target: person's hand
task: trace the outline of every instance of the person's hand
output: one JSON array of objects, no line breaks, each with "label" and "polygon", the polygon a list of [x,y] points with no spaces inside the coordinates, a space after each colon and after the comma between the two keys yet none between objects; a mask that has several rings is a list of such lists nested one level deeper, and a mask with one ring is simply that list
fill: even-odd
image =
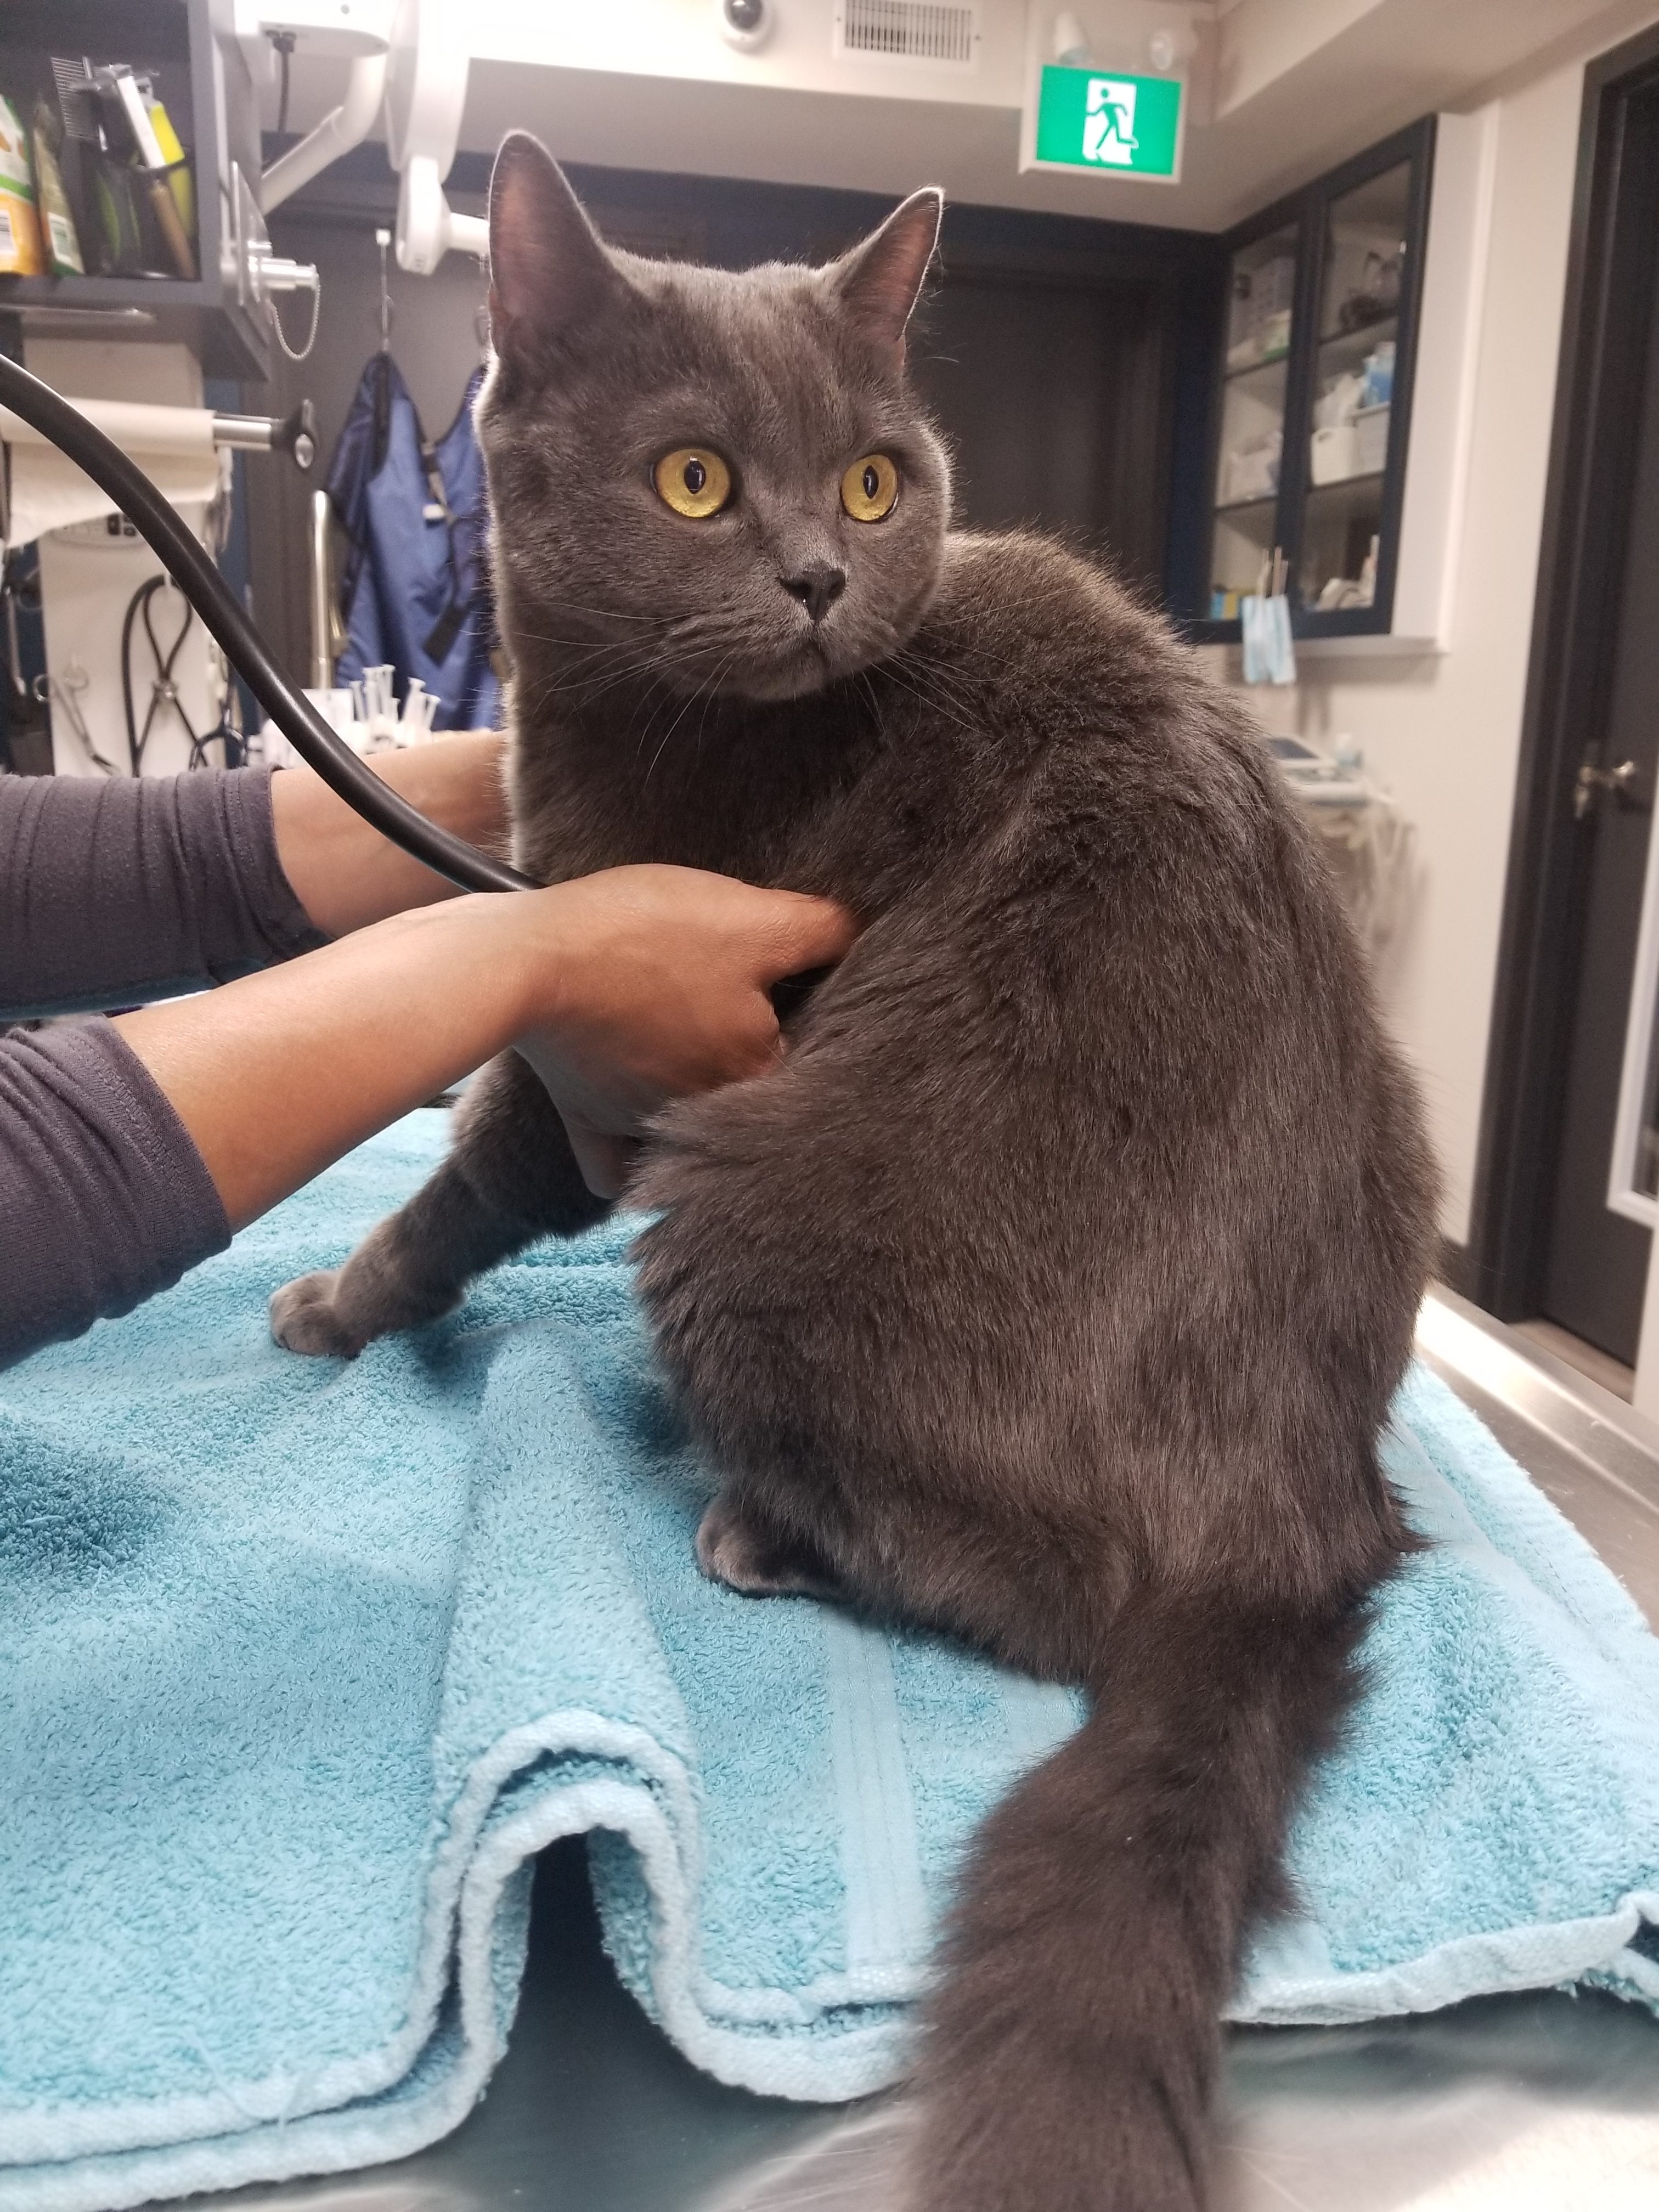
[{"label": "person's hand", "polygon": [[679,867],[641,865],[563,883],[542,896],[557,905],[556,952],[534,1025],[516,1045],[541,1078],[557,1105],[586,1181],[597,1194],[614,1198],[625,1182],[643,1123],[672,1098],[761,1074],[777,1063],[783,1044],[769,990],[784,977],[837,962],[851,946],[859,926],[835,903]]},{"label": "person's hand", "polygon": [[684,869],[636,866],[525,891],[466,895],[411,906],[301,957],[187,999],[161,1002],[116,1018],[118,1030],[171,1103],[200,1153],[233,1228],[243,1225],[368,1135],[514,1043],[547,1082],[592,1188],[608,1197],[620,1191],[640,1126],[672,1097],[753,1075],[775,1063],[780,1037],[768,988],[783,977],[839,959],[857,932],[840,907]]}]

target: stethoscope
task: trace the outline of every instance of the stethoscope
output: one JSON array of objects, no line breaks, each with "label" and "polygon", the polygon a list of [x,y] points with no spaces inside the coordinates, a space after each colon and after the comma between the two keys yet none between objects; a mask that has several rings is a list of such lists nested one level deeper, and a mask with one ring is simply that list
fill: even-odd
[{"label": "stethoscope", "polygon": [[0,355],[0,402],[57,447],[111,498],[155,550],[270,720],[304,759],[342,799],[386,837],[464,890],[495,891],[534,888],[531,878],[446,831],[412,808],[366,766],[289,681],[202,544],[183,524],[173,507],[129,458],[71,404],[23,368]]}]

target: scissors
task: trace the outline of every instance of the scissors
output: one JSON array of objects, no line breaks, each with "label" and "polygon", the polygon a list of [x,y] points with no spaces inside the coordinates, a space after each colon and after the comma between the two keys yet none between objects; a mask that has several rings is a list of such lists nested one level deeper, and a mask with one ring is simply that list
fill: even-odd
[{"label": "scissors", "polygon": [[90,674],[73,655],[58,677],[44,673],[34,678],[32,689],[38,702],[62,708],[70,726],[92,762],[109,775],[118,773],[115,766],[97,748],[79,704],[79,695],[90,687]]}]

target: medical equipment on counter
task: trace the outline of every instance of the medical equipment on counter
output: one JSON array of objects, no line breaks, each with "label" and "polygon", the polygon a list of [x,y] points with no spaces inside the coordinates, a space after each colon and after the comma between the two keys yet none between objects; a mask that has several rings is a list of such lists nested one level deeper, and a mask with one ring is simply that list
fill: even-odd
[{"label": "medical equipment on counter", "polygon": [[[169,773],[238,756],[234,691],[224,660],[204,629],[166,610],[150,589],[146,608],[157,647],[153,652],[137,610],[140,595],[162,581],[155,553],[116,510],[115,500],[20,416],[0,408],[9,508],[0,508],[14,574],[20,550],[35,544],[46,667],[59,686],[54,726],[20,755],[11,741],[45,695],[25,693],[22,670],[9,650],[14,605],[7,600],[7,645],[12,675],[6,742],[14,761],[70,774],[110,774]],[[137,401],[86,399],[80,410],[145,470],[189,529],[216,550],[228,516],[228,453],[238,450],[286,452],[301,467],[315,455],[314,416],[305,402],[284,419]]]},{"label": "medical equipment on counter", "polygon": [[1347,736],[1336,737],[1328,755],[1291,736],[1267,736],[1264,741],[1321,841],[1355,930],[1374,958],[1393,939],[1402,921],[1413,874],[1413,842],[1412,827],[1395,799],[1364,775],[1362,753]]},{"label": "medical equipment on counter", "polygon": [[57,677],[46,672],[36,677],[32,688],[33,697],[40,703],[60,710],[90,760],[106,774],[114,775],[119,771],[98,749],[82,710],[80,698],[90,686],[90,674],[77,659],[72,656]]},{"label": "medical equipment on counter", "polygon": [[[210,765],[205,748],[215,742],[221,744],[223,766],[239,765],[241,750],[240,735],[230,720],[234,694],[228,681],[219,686],[218,714],[214,727],[199,732],[181,696],[177,673],[180,654],[193,626],[194,612],[188,599],[180,592],[181,617],[165,647],[155,634],[156,599],[178,591],[166,575],[153,575],[136,590],[124,616],[120,651],[122,690],[129,761],[133,776],[142,774],[145,750],[157,729],[176,722],[188,745],[188,766],[192,769]],[[137,720],[133,662],[137,625],[140,626],[150,655],[149,696],[141,729]]]},{"label": "medical equipment on counter", "polygon": [[1323,754],[1297,738],[1273,735],[1266,739],[1267,749],[1298,797],[1310,805],[1343,806],[1365,805],[1371,793],[1359,771],[1360,757],[1346,739],[1339,741],[1340,751],[1333,757]]},{"label": "medical equipment on counter", "polygon": [[428,743],[434,734],[434,719],[441,703],[436,695],[426,690],[420,678],[411,679],[400,708],[393,687],[394,669],[388,664],[365,670],[363,677],[347,686],[357,719],[367,732],[366,747],[369,751]]},{"label": "medical equipment on counter", "polygon": [[313,704],[289,682],[264,640],[225,583],[207,550],[139,469],[77,407],[15,362],[0,356],[0,401],[74,460],[112,498],[155,550],[278,730],[341,798],[392,842],[464,890],[503,890],[532,887],[529,878],[427,820],[384,784],[335,733]]},{"label": "medical equipment on counter", "polygon": [[[442,704],[435,694],[427,691],[418,678],[411,679],[400,708],[393,687],[394,670],[389,664],[367,669],[362,678],[341,685],[307,688],[305,696],[336,734],[361,757],[426,744],[434,738],[434,718]],[[275,724],[268,722],[256,741],[258,759],[268,767],[290,766],[299,755]]]}]

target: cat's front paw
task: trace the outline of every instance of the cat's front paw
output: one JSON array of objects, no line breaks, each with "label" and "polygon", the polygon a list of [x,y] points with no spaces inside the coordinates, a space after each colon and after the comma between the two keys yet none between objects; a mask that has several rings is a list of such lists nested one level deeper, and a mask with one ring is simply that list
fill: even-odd
[{"label": "cat's front paw", "polygon": [[721,1492],[707,1507],[696,1533],[696,1551],[702,1574],[741,1594],[754,1596],[788,1595],[832,1595],[829,1578],[805,1555],[770,1540],[753,1526],[728,1492]]},{"label": "cat's front paw", "polygon": [[348,1328],[339,1310],[335,1295],[342,1270],[312,1273],[292,1280],[274,1292],[269,1303],[270,1328],[276,1343],[292,1352],[308,1355],[355,1358],[367,1341],[366,1336]]}]

